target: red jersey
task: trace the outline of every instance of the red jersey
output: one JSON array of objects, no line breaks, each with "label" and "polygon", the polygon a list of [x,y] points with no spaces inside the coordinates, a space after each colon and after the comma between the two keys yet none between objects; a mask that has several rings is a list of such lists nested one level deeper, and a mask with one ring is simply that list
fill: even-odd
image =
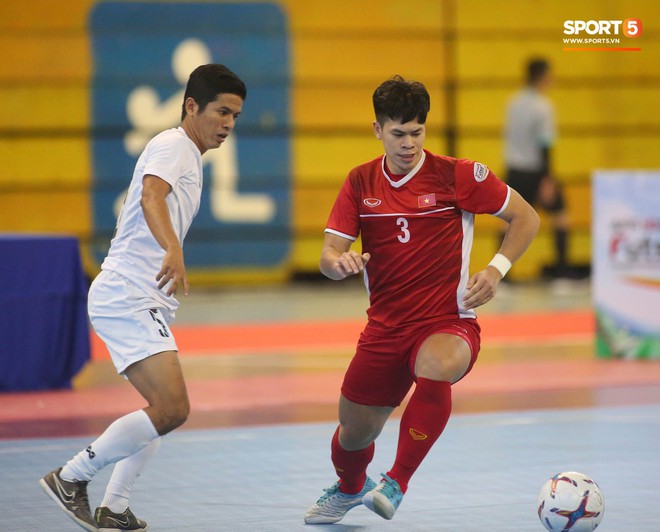
[{"label": "red jersey", "polygon": [[425,150],[419,164],[405,176],[396,180],[387,174],[384,155],[351,170],[339,193],[329,218],[326,231],[354,241],[361,235],[363,251],[372,255],[365,269],[365,280],[370,300],[368,314],[370,325],[389,329],[423,324],[449,318],[476,318],[475,311],[463,308],[462,301],[469,276],[469,261],[473,237],[474,214],[487,213],[497,215],[506,208],[510,189],[482,164],[467,160],[435,155]]}]

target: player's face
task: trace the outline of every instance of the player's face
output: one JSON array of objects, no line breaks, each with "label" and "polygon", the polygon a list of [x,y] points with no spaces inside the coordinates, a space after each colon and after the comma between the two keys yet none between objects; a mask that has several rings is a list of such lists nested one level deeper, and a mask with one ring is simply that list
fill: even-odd
[{"label": "player's face", "polygon": [[422,147],[425,139],[425,124],[421,124],[416,120],[404,123],[389,119],[381,126],[376,120],[374,123],[374,130],[376,137],[382,141],[385,151],[387,165],[391,172],[398,175],[408,174],[418,163],[422,155],[423,151]]},{"label": "player's face", "polygon": [[224,141],[234,128],[236,120],[241,113],[243,101],[240,96],[228,93],[221,93],[201,111],[198,104],[191,97],[186,101],[187,119],[184,123],[184,128],[203,154],[208,149],[218,148]]}]

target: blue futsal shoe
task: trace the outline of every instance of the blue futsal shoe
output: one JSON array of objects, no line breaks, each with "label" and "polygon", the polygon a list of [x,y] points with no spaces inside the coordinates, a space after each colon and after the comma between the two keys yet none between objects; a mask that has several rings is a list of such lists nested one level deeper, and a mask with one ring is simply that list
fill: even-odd
[{"label": "blue futsal shoe", "polygon": [[330,488],[324,489],[324,493],[312,507],[308,511],[304,518],[305,524],[328,524],[335,523],[341,520],[349,510],[361,504],[364,496],[376,487],[375,482],[367,476],[365,483],[361,491],[356,494],[345,494],[340,491],[338,482],[334,483]]},{"label": "blue futsal shoe", "polygon": [[399,485],[396,480],[391,479],[388,475],[382,473],[383,480],[373,489],[366,493],[362,499],[362,503],[370,510],[388,520],[392,519],[403,498],[403,494]]}]

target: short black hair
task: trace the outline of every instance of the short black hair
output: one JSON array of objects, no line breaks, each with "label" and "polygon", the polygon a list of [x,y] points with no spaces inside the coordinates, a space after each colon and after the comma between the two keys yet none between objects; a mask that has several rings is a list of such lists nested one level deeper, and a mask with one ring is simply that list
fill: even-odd
[{"label": "short black hair", "polygon": [[542,58],[533,58],[528,61],[527,68],[527,82],[532,85],[537,83],[541,79],[546,76],[550,69],[550,64],[546,59]]},{"label": "short black hair", "polygon": [[247,94],[247,90],[245,84],[237,75],[224,65],[218,64],[206,64],[198,67],[191,73],[187,83],[182,106],[182,114],[181,118],[182,120],[186,117],[185,102],[188,97],[192,97],[199,106],[200,111],[204,110],[208,103],[215,100],[218,94],[224,93],[235,94],[245,101]]},{"label": "short black hair", "polygon": [[425,123],[430,107],[430,97],[428,91],[421,82],[405,80],[402,76],[397,75],[382,83],[373,94],[373,103],[376,119],[382,126],[386,119],[399,120],[404,124],[415,119],[421,124]]}]

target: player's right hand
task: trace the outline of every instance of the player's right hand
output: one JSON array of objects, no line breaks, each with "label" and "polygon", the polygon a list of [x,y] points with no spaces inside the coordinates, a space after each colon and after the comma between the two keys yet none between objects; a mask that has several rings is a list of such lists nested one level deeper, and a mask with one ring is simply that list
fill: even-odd
[{"label": "player's right hand", "polygon": [[356,275],[363,271],[365,266],[371,257],[369,253],[360,254],[353,250],[351,250],[342,253],[337,259],[334,266],[334,270],[341,280],[351,275]]}]

